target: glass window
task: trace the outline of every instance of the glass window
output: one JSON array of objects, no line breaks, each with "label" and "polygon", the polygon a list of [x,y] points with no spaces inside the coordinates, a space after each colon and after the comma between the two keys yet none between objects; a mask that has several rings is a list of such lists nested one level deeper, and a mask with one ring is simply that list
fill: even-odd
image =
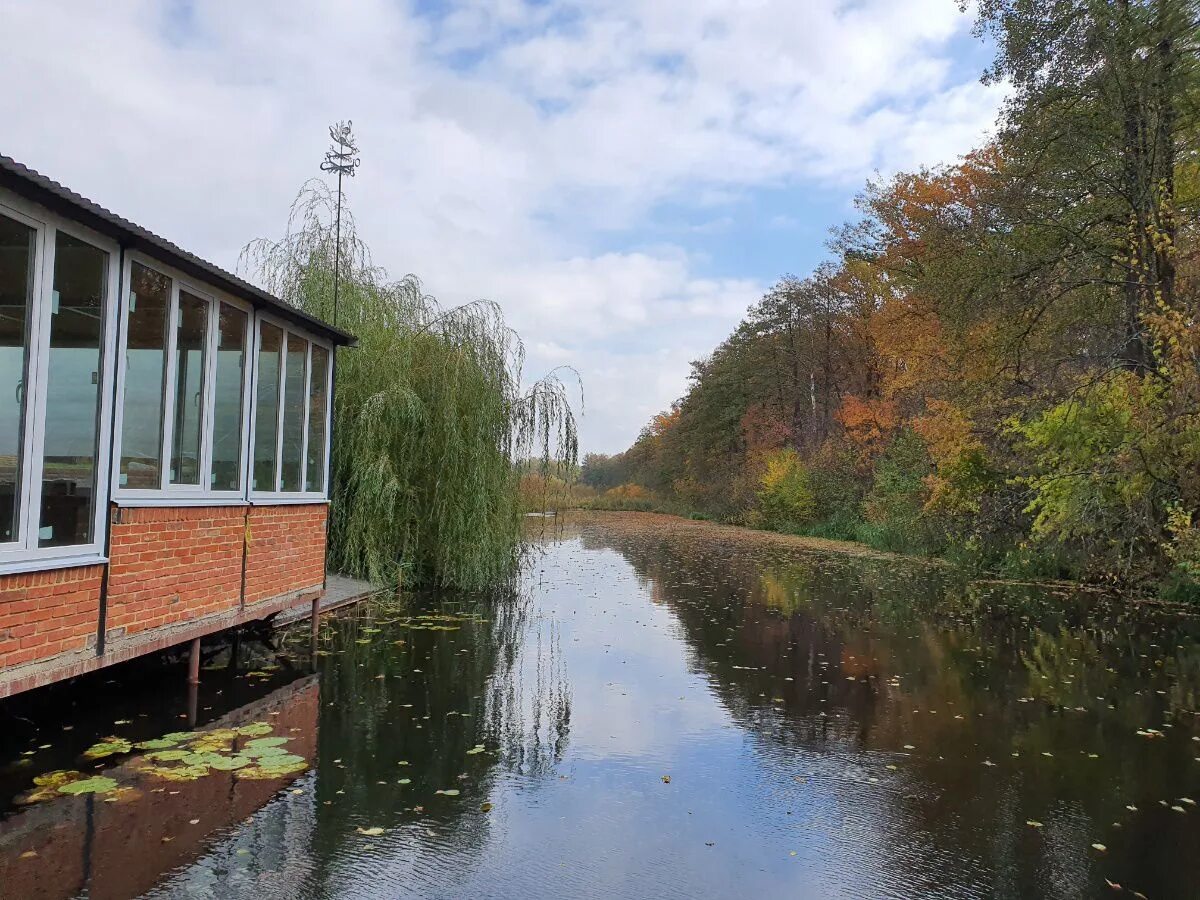
[{"label": "glass window", "polygon": [[172,484],[200,485],[202,427],[204,407],[204,380],[209,303],[184,291],[180,291],[175,360],[175,381],[170,480]]},{"label": "glass window", "polygon": [[284,405],[282,443],[281,489],[284,493],[301,491],[305,409],[307,405],[306,396],[306,363],[308,342],[289,332],[287,336],[283,401]]},{"label": "glass window", "polygon": [[28,391],[27,368],[30,314],[34,269],[36,230],[6,217],[0,216],[0,543],[16,541],[20,536],[20,500],[25,401]]},{"label": "glass window", "polygon": [[255,399],[254,458],[252,487],[257,490],[271,492],[277,490],[276,470],[280,376],[280,369],[282,361],[283,333],[281,329],[264,322],[261,327],[261,335],[257,366],[257,385]]},{"label": "glass window", "polygon": [[59,230],[56,234],[47,367],[45,424],[40,519],[38,542],[41,547],[91,543],[93,536],[103,331],[108,254]]},{"label": "glass window", "polygon": [[162,487],[163,401],[166,356],[168,312],[170,307],[171,281],[168,277],[135,262],[131,266],[131,280],[128,304],[127,341],[125,360],[119,487],[133,489],[157,489]]},{"label": "glass window", "polygon": [[214,490],[235,491],[240,488],[245,343],[248,317],[247,313],[226,303],[220,303],[219,310],[214,396],[214,423],[211,486]]},{"label": "glass window", "polygon": [[329,353],[324,347],[313,344],[311,354],[311,373],[310,377],[306,472],[304,490],[308,492],[319,492],[323,490],[325,477],[326,420],[328,401]]}]

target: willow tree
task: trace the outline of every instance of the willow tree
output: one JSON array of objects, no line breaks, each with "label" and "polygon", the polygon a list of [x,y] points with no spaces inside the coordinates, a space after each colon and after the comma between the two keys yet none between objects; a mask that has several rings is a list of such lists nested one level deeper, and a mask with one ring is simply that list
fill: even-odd
[{"label": "willow tree", "polygon": [[[332,439],[330,568],[381,583],[418,583],[478,589],[512,577],[521,556],[521,516],[518,462],[536,457],[547,467],[573,465],[578,454],[575,423],[566,388],[556,371],[528,385],[523,381],[524,348],[495,303],[482,301],[445,309],[423,291],[420,281],[412,274],[394,281],[375,263],[343,204],[338,324],[358,337],[358,346],[338,353]],[[286,234],[279,240],[258,239],[245,247],[240,266],[281,299],[330,322],[334,311],[333,282],[336,239],[332,221],[336,198],[322,182],[312,180],[303,187],[291,209]]]}]

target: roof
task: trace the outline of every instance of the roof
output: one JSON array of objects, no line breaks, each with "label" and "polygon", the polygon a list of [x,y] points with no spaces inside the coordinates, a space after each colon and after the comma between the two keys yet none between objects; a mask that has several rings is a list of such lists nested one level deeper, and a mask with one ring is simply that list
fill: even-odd
[{"label": "roof", "polygon": [[24,197],[115,239],[128,249],[141,250],[186,274],[204,281],[228,293],[270,310],[281,317],[339,345],[355,345],[356,337],[307,313],[235,275],[179,247],[170,241],[116,214],[19,162],[0,154],[0,187],[6,187]]}]

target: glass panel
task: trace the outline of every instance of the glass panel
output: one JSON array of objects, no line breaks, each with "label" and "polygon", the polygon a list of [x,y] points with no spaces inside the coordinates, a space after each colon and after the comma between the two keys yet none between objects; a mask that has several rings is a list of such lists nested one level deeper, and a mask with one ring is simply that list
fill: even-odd
[{"label": "glass panel", "polygon": [[235,491],[240,487],[241,462],[244,355],[248,315],[235,307],[221,302],[219,309],[218,338],[214,395],[214,425],[211,485],[214,490]]},{"label": "glass panel", "polygon": [[28,334],[34,270],[36,230],[0,215],[0,543],[16,541],[19,537],[20,495],[24,415],[27,386]]},{"label": "glass panel", "polygon": [[119,481],[121,487],[136,489],[158,489],[162,487],[162,467],[164,376],[171,281],[168,277],[134,262],[132,266],[127,331],[127,347],[125,364]]},{"label": "glass panel", "polygon": [[323,346],[312,345],[309,402],[309,416],[306,473],[304,490],[311,492],[319,492],[323,490],[325,474],[325,457],[328,373],[329,353]]},{"label": "glass panel", "polygon": [[200,485],[200,460],[203,413],[204,376],[209,303],[186,292],[179,291],[179,315],[176,338],[175,390],[170,480],[171,484]]},{"label": "glass panel", "polygon": [[89,543],[93,540],[103,330],[108,254],[61,231],[57,232],[51,305],[39,539],[39,547],[59,546]]},{"label": "glass panel", "polygon": [[254,440],[253,489],[261,491],[274,492],[277,488],[276,475],[277,435],[279,403],[280,369],[282,358],[283,332],[278,328],[264,322],[261,327],[261,337],[257,368],[256,405]]},{"label": "glass panel", "polygon": [[301,490],[301,474],[304,432],[304,414],[306,405],[305,390],[305,366],[308,342],[292,334],[288,334],[285,369],[283,437],[282,444],[282,467],[281,490],[287,492],[297,492]]}]

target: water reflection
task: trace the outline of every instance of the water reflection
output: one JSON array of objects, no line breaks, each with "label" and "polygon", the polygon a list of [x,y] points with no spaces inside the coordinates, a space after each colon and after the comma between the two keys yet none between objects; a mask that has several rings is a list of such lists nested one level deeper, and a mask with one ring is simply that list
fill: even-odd
[{"label": "water reflection", "polygon": [[[422,597],[374,602],[324,624],[317,657],[309,658],[306,625],[284,634],[278,652],[246,647],[236,667],[226,650],[212,660],[198,705],[204,728],[268,717],[298,731],[313,768],[289,783],[205,779],[117,804],[71,797],[11,813],[0,822],[0,896],[308,897],[826,897],[1073,897],[1139,891],[1150,897],[1193,897],[1200,847],[1200,760],[1195,698],[1200,676],[1195,620],[1068,589],[973,582],[944,569],[892,560],[805,553],[747,533],[652,517],[609,515],[556,523],[541,536],[519,592],[495,598]],[[162,698],[161,678],[98,679],[61,693],[66,713],[0,707],[7,728],[0,740],[0,807],[39,771],[70,765],[93,739],[123,728],[132,738],[160,734],[187,712],[182,697]]]}]

